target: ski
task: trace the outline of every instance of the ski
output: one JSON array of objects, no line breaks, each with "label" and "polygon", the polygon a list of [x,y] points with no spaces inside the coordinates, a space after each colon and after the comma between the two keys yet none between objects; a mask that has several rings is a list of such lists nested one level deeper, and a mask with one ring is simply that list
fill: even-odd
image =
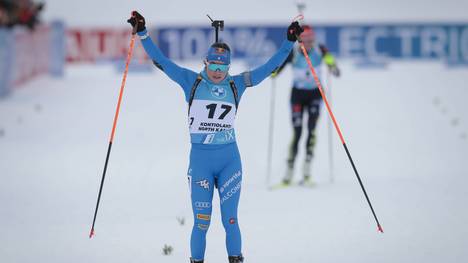
[{"label": "ski", "polygon": [[309,181],[305,182],[294,182],[287,184],[283,182],[281,182],[277,184],[271,185],[269,188],[269,190],[278,190],[285,189],[293,187],[306,188],[313,188],[317,187],[317,183],[316,183],[313,181]]}]

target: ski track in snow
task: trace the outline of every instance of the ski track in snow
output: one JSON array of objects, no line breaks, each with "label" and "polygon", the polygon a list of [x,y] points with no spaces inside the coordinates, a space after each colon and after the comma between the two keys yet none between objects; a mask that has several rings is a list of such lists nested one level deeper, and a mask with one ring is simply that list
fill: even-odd
[{"label": "ski track in snow", "polygon": [[[334,133],[335,183],[329,184],[327,116],[324,108],[318,125],[316,155],[313,165],[313,175],[319,186],[313,189],[293,187],[269,192],[265,186],[266,154],[271,80],[266,80],[259,86],[246,91],[241,102],[236,126],[244,170],[239,220],[243,236],[243,251],[248,262],[468,262],[467,174],[468,140],[460,136],[468,130],[466,69],[447,69],[439,63],[393,63],[385,70],[362,70],[342,61],[343,78],[333,80],[333,108],[385,233],[380,235],[342,147]],[[189,238],[192,222],[186,174],[188,165],[189,137],[186,122],[186,106],[181,89],[158,70],[150,74],[129,73],[96,226],[96,236],[90,241],[88,237],[122,75],[109,66],[69,66],[64,79],[41,78],[18,89],[8,98],[0,101],[0,129],[5,130],[0,140],[0,262],[188,262]],[[291,134],[289,116],[290,68],[277,79],[277,91],[272,183],[279,181],[284,173],[287,148]],[[227,262],[219,210],[219,197],[215,194],[212,222],[208,235],[206,262]],[[161,251],[165,243],[174,247],[173,255],[164,256]],[[202,69],[199,62],[185,65],[195,70]],[[235,64],[232,73],[242,72],[243,65]],[[297,167],[301,168],[303,145],[302,141]],[[180,226],[176,217],[184,217],[187,224]],[[453,118],[459,119],[459,124],[453,125]],[[298,169],[295,179],[301,177]]]}]

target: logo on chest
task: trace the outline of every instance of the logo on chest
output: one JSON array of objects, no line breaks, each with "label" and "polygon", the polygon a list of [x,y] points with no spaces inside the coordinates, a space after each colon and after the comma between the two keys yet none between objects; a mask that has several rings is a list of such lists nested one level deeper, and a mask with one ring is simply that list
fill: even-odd
[{"label": "logo on chest", "polygon": [[212,96],[217,97],[215,98],[221,99],[225,98],[227,94],[225,88],[221,86],[216,86],[216,85],[211,88],[211,92]]}]

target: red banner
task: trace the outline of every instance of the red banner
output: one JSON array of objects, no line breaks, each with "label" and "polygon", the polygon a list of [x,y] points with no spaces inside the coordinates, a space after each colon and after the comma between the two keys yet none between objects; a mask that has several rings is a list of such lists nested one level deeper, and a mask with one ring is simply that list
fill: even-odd
[{"label": "red banner", "polygon": [[50,55],[50,27],[46,26],[40,26],[33,31],[25,30],[15,30],[13,35],[14,39],[15,59],[13,66],[13,74],[12,83],[14,87],[19,86],[38,75],[45,73],[49,71]]},{"label": "red banner", "polygon": [[[113,29],[109,28],[95,29],[82,29],[72,28],[67,31],[66,47],[67,53],[66,58],[67,62],[92,62],[122,59],[126,57],[129,42],[131,37],[131,31],[128,29]],[[142,60],[146,60],[147,57],[139,41],[137,41],[135,46],[134,55],[135,59]]]}]

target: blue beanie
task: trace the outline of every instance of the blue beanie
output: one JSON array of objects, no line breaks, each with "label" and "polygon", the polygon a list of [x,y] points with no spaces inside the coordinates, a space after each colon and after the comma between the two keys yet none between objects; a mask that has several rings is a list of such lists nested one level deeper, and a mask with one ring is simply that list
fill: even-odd
[{"label": "blue beanie", "polygon": [[222,64],[229,65],[230,63],[230,49],[228,45],[224,43],[219,42],[212,44],[207,53],[206,60],[209,62],[219,62]]}]

